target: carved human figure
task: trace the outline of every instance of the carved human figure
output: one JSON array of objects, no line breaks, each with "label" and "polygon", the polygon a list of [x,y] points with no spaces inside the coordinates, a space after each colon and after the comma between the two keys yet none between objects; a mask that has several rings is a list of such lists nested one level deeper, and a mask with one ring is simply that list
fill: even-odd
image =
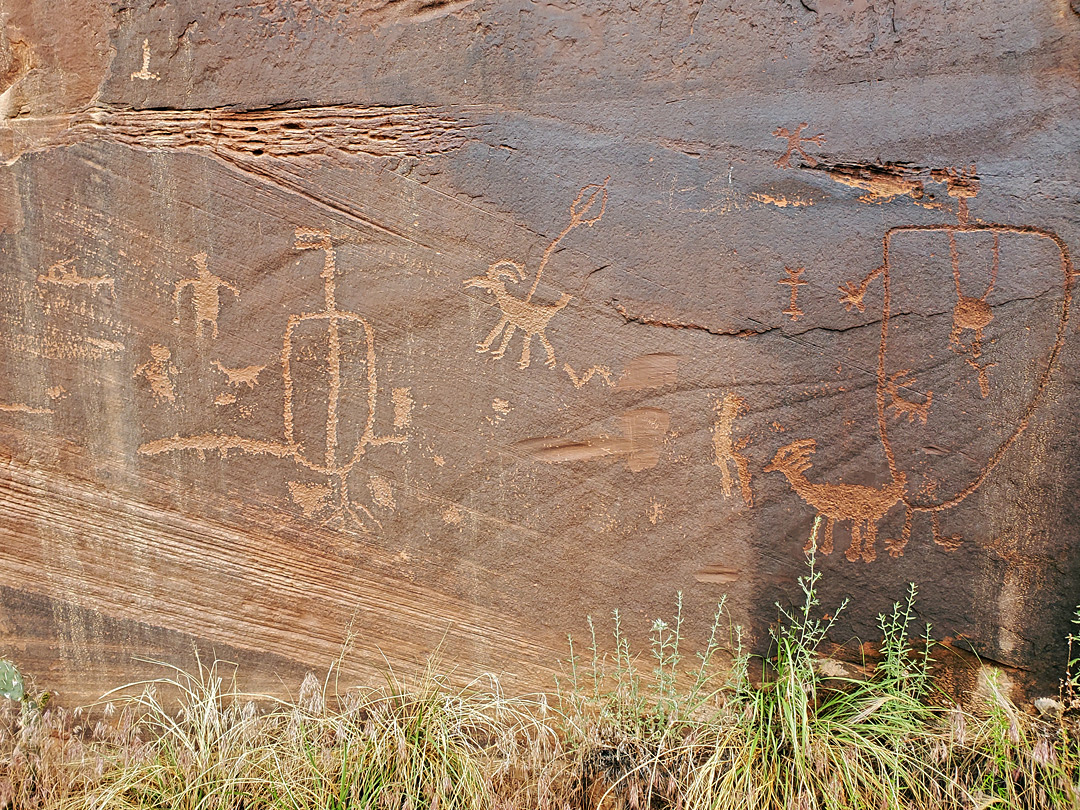
[{"label": "carved human figure", "polygon": [[207,253],[199,253],[191,258],[196,267],[196,276],[178,281],[174,286],[173,296],[177,314],[173,321],[175,325],[180,323],[181,295],[185,288],[190,287],[192,291],[191,298],[196,320],[196,337],[201,337],[204,324],[211,324],[213,338],[218,338],[218,319],[220,307],[219,290],[223,288],[232,292],[239,299],[239,291],[236,287],[209,271],[207,264]]}]

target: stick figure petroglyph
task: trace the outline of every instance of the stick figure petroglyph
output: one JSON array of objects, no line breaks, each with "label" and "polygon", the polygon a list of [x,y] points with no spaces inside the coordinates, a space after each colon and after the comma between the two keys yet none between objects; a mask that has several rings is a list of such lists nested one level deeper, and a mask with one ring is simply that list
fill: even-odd
[{"label": "stick figure petroglyph", "polygon": [[176,308],[176,316],[172,322],[178,325],[181,321],[181,295],[185,288],[190,287],[192,291],[191,298],[196,324],[196,337],[201,337],[204,323],[211,324],[213,337],[218,338],[218,318],[220,307],[219,290],[223,288],[231,291],[238,300],[240,295],[237,288],[209,271],[207,264],[207,253],[198,253],[191,258],[196,267],[196,277],[182,279],[175,284],[173,297]]},{"label": "stick figure petroglyph", "polygon": [[571,205],[569,223],[546,248],[529,292],[523,299],[506,289],[506,282],[517,283],[524,280],[526,268],[520,263],[505,259],[491,264],[485,274],[467,279],[463,286],[484,289],[493,294],[502,312],[502,317],[484,340],[477,345],[477,353],[487,353],[501,333],[504,339],[492,356],[497,359],[502,358],[516,331],[520,329],[524,334],[522,355],[519,361],[520,369],[530,366],[532,337],[537,337],[546,351],[546,366],[554,367],[556,363],[554,350],[546,336],[547,325],[557,312],[566,306],[573,296],[564,293],[555,304],[546,305],[536,304],[532,300],[544,270],[559,244],[571,231],[582,225],[591,226],[600,220],[606,207],[608,177],[601,184],[589,184],[582,188]]},{"label": "stick figure petroglyph", "polygon": [[[306,516],[324,518],[324,523],[352,521],[362,529],[381,525],[372,512],[352,494],[350,478],[370,447],[405,444],[408,435],[376,436],[375,425],[378,388],[374,334],[370,324],[359,315],[340,309],[336,301],[336,280],[338,276],[329,230],[296,228],[294,249],[324,251],[323,272],[324,307],[319,311],[290,316],[282,339],[281,364],[282,369],[284,439],[264,439],[214,433],[170,437],[141,444],[139,454],[150,455],[194,450],[202,456],[209,450],[226,455],[233,450],[252,455],[266,455],[291,461],[322,479],[318,482],[288,481],[289,495]],[[360,434],[351,445],[341,437],[353,425],[345,419],[345,396],[358,390],[366,401],[366,415]],[[325,391],[310,391],[296,385],[296,374],[316,365],[317,377],[326,380]],[[233,372],[232,385],[254,384],[261,368],[227,369],[218,365],[223,374]],[[396,428],[407,425],[406,411],[411,411],[412,400],[403,393],[394,394]],[[359,381],[346,379],[346,365],[363,368],[363,377]],[[382,487],[373,505],[391,503],[393,493]],[[302,351],[304,342],[319,346],[315,353]],[[312,411],[325,408],[325,417]],[[312,428],[321,421],[321,434]],[[322,441],[321,451],[312,448]]]},{"label": "stick figure petroglyph", "polygon": [[790,159],[796,151],[810,166],[816,166],[818,161],[803,149],[802,144],[807,143],[812,143],[816,145],[821,145],[825,143],[826,139],[822,133],[809,137],[805,137],[800,134],[808,127],[808,122],[801,122],[793,132],[784,127],[779,127],[772,133],[775,137],[788,139],[787,147],[785,153],[773,164],[778,168],[791,168]]},{"label": "stick figure petroglyph", "polygon": [[805,267],[785,267],[786,277],[778,280],[777,284],[787,285],[790,289],[790,298],[789,307],[781,312],[783,314],[788,315],[792,321],[796,321],[805,313],[799,308],[797,303],[799,287],[808,283],[800,277],[805,271]]},{"label": "stick figure petroglyph", "polygon": [[[951,351],[963,357],[976,372],[981,395],[984,399],[989,396],[989,384],[987,370],[997,364],[977,362],[982,355],[983,332],[994,319],[993,311],[985,300],[992,293],[997,280],[1000,261],[999,235],[996,231],[993,235],[992,262],[991,276],[983,295],[977,298],[964,295],[961,287],[959,254],[955,232],[949,231],[950,256],[957,302],[953,311],[953,324],[949,339]],[[969,345],[965,345],[962,334],[970,330],[974,335]]]}]

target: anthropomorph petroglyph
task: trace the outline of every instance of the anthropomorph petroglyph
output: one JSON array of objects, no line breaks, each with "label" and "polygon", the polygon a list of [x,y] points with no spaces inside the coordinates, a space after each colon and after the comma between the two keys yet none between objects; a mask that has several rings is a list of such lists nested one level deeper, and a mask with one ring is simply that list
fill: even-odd
[{"label": "anthropomorph petroglyph", "polygon": [[[324,304],[320,311],[290,316],[283,337],[281,351],[284,439],[246,437],[216,433],[185,436],[176,435],[140,445],[139,452],[144,455],[191,451],[204,455],[208,450],[226,455],[231,451],[288,459],[321,479],[315,482],[287,481],[290,496],[306,516],[324,518],[324,522],[350,520],[362,528],[380,524],[370,509],[358,500],[350,488],[350,479],[366,452],[374,446],[405,444],[407,435],[376,436],[375,428],[378,387],[374,335],[370,324],[357,314],[339,309],[336,300],[337,268],[329,231],[298,227],[295,232],[295,249],[323,251],[324,257],[322,272]],[[305,341],[317,341],[319,358],[326,357],[317,372],[328,383],[325,391],[310,391],[296,386],[295,376],[314,362],[298,346]],[[367,409],[359,437],[350,445],[342,443],[341,434],[354,425],[343,410],[343,398],[354,391],[363,391]],[[406,427],[413,402],[407,388],[394,389],[395,427]],[[388,484],[378,487],[373,505],[386,505],[394,500]],[[230,381],[234,385],[256,381],[259,367],[254,366],[239,370],[248,373]],[[345,367],[348,362],[364,368],[361,380],[346,379]],[[325,424],[318,436],[310,434],[313,415]],[[325,417],[309,411],[325,407]],[[321,438],[322,452],[312,449]],[[298,421],[298,415],[306,417],[302,426]],[[219,366],[223,373],[236,372]]]},{"label": "anthropomorph petroglyph", "polygon": [[808,126],[808,122],[801,122],[794,131],[790,131],[785,127],[779,127],[772,133],[775,137],[787,139],[787,147],[785,152],[775,163],[776,168],[791,168],[790,159],[796,151],[810,166],[816,166],[818,161],[804,150],[802,144],[811,143],[818,145],[824,144],[826,140],[824,135],[820,133],[816,135],[807,137],[801,134]]},{"label": "anthropomorph petroglyph", "polygon": [[789,316],[792,321],[797,321],[804,313],[798,306],[798,291],[799,287],[808,283],[800,277],[805,271],[805,267],[785,267],[786,277],[778,280],[778,284],[789,286],[790,293],[789,300],[789,305],[787,309],[783,310],[783,314]]},{"label": "anthropomorph petroglyph", "polygon": [[[981,397],[989,397],[988,369],[994,367],[996,363],[980,363],[984,331],[994,319],[993,311],[985,299],[994,291],[1000,263],[999,233],[993,233],[992,266],[990,278],[981,297],[965,296],[962,289],[960,274],[960,261],[955,232],[949,232],[949,242],[951,263],[957,302],[953,311],[953,322],[949,341],[951,351],[965,358],[965,362],[976,371]],[[974,332],[969,344],[965,344],[963,337],[966,331]]]},{"label": "anthropomorph petroglyph", "polygon": [[172,323],[181,324],[181,296],[185,288],[190,287],[192,306],[194,310],[196,326],[196,337],[201,337],[204,324],[211,324],[213,338],[218,338],[218,319],[220,307],[219,290],[223,288],[232,292],[237,299],[240,294],[237,288],[209,271],[207,264],[207,253],[199,253],[191,258],[196,267],[196,277],[182,279],[174,285],[173,299],[176,307],[176,316]]},{"label": "anthropomorph petroglyph", "polygon": [[[943,169],[930,171],[932,181],[946,184],[949,196],[958,198],[957,224],[912,225],[891,227],[883,236],[883,262],[860,280],[839,284],[840,301],[848,311],[864,312],[869,284],[880,278],[882,289],[881,334],[877,366],[876,413],[879,437],[889,469],[890,482],[882,487],[810,484],[803,475],[816,444],[809,438],[782,447],[766,470],[783,472],[798,494],[829,519],[823,553],[831,546],[831,524],[845,518],[853,522],[853,541],[847,557],[872,559],[877,522],[897,501],[906,509],[901,537],[884,541],[892,556],[901,556],[911,536],[915,513],[930,514],[934,542],[950,551],[961,544],[961,536],[942,534],[940,514],[957,506],[978,489],[1027,426],[1040,404],[1064,343],[1075,275],[1067,244],[1055,233],[1035,226],[1017,226],[971,221],[967,201],[978,193],[979,183],[974,166],[967,170]],[[911,475],[901,470],[893,444],[888,414],[925,427],[940,404],[930,391],[913,395],[901,393],[916,382],[907,368],[890,372],[886,367],[893,315],[891,251],[893,240],[902,235],[944,235],[948,240],[956,303],[953,309],[949,348],[975,369],[981,396],[987,398],[990,391],[987,370],[995,364],[982,363],[984,332],[995,319],[987,300],[998,278],[1001,239],[1031,239],[1054,245],[1062,286],[1054,342],[1040,362],[1033,393],[1019,411],[1010,431],[992,448],[978,472],[965,483],[954,485],[952,495],[938,495],[938,482],[930,479],[912,493],[906,484]],[[958,238],[973,236],[992,236],[992,260],[989,278],[980,297],[966,295],[961,284]]]},{"label": "anthropomorph petroglyph", "polygon": [[151,72],[149,68],[150,58],[150,48],[148,39],[144,39],[142,45],[142,64],[140,70],[130,73],[130,80],[140,79],[141,80],[160,80],[160,76],[156,73]]},{"label": "anthropomorph petroglyph", "polygon": [[492,355],[497,359],[503,357],[516,331],[520,329],[524,335],[519,368],[527,368],[531,361],[531,343],[534,336],[538,338],[546,353],[546,365],[554,368],[556,361],[554,350],[546,335],[546,328],[555,314],[565,307],[572,297],[564,292],[555,304],[537,304],[532,300],[548,262],[563,239],[573,230],[582,225],[591,226],[600,220],[606,207],[608,178],[602,184],[591,184],[583,187],[571,205],[569,223],[545,249],[529,292],[523,299],[507,289],[507,283],[516,284],[525,279],[525,267],[520,263],[505,259],[491,264],[485,274],[467,279],[463,285],[487,290],[494,296],[503,316],[484,340],[477,345],[477,353],[487,353],[501,334],[503,339]]},{"label": "anthropomorph petroglyph", "polygon": [[748,442],[748,438],[733,439],[733,432],[735,419],[747,411],[747,405],[745,400],[733,393],[728,393],[714,405],[717,416],[713,426],[714,465],[721,470],[721,486],[725,497],[731,497],[734,493],[735,480],[730,469],[734,467],[741,495],[747,507],[752,507],[754,503],[748,459],[742,453]]},{"label": "anthropomorph petroglyph", "polygon": [[176,399],[175,385],[172,378],[179,371],[171,362],[171,352],[167,347],[157,344],[152,344],[149,348],[151,359],[135,368],[133,378],[143,377],[148,381],[151,391],[158,400],[174,403]]},{"label": "anthropomorph petroglyph", "polygon": [[785,476],[796,493],[826,519],[825,539],[820,549],[823,554],[831,554],[833,547],[833,528],[837,520],[851,522],[851,542],[845,554],[849,561],[863,560],[869,562],[876,558],[875,546],[879,522],[892,507],[902,500],[906,479],[902,472],[882,487],[846,484],[814,483],[807,480],[804,474],[811,467],[810,456],[816,451],[816,440],[802,439],[781,447],[770,463],[764,467],[764,472],[780,472]]},{"label": "anthropomorph petroglyph", "polygon": [[57,262],[50,266],[46,272],[37,276],[37,283],[73,288],[78,287],[85,287],[95,292],[102,287],[108,287],[111,292],[115,291],[114,284],[114,278],[107,276],[82,276],[75,270],[68,267],[76,260],[72,258]]}]

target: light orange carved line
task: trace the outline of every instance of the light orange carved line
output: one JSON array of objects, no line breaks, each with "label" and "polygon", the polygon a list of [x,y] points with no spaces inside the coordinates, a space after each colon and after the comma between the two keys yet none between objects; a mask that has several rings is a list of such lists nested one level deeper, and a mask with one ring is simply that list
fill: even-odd
[{"label": "light orange carved line", "polygon": [[111,292],[115,292],[115,279],[108,276],[92,276],[88,277],[80,275],[77,271],[67,267],[76,260],[72,258],[57,262],[50,266],[46,272],[37,276],[37,283],[73,288],[78,287],[87,287],[96,292],[101,287],[108,286]]},{"label": "light orange carved line", "polygon": [[139,446],[138,452],[143,455],[155,455],[168,452],[191,450],[200,452],[217,451],[225,455],[231,449],[254,455],[270,455],[281,458],[291,458],[296,452],[296,447],[281,443],[251,439],[238,436],[211,433],[191,436],[174,436],[145,443]]},{"label": "light orange carved line", "polygon": [[574,369],[568,363],[564,363],[563,368],[570,378],[575,388],[580,388],[586,385],[596,376],[602,378],[606,385],[610,387],[612,384],[612,373],[609,367],[603,366],[593,366],[584,371],[579,377]]},{"label": "light orange carved line", "polygon": [[52,408],[44,407],[36,407],[21,403],[0,403],[0,412],[17,413],[36,415],[52,414],[54,412]]},{"label": "light orange carved line", "polygon": [[[582,188],[570,207],[570,221],[564,229],[546,248],[539,265],[535,279],[525,300],[530,301],[535,293],[544,270],[551,256],[562,239],[573,230],[583,224],[590,227],[601,219],[605,210],[608,197],[607,185],[610,180],[610,175],[601,184],[589,184]],[[591,217],[585,216],[600,197],[600,211]]]}]

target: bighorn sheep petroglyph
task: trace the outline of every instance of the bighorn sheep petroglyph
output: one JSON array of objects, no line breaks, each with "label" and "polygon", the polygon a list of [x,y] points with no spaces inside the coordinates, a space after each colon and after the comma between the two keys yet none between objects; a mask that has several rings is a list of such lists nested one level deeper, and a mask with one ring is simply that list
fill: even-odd
[{"label": "bighorn sheep petroglyph", "polygon": [[516,262],[504,260],[492,264],[484,275],[469,278],[464,282],[465,286],[485,289],[495,296],[503,316],[483,342],[477,344],[477,352],[482,353],[489,351],[494,341],[505,330],[502,342],[493,355],[497,360],[503,356],[516,330],[521,329],[524,333],[524,343],[519,368],[525,368],[530,365],[532,337],[538,337],[547,354],[546,366],[554,367],[556,363],[554,351],[544,332],[552,317],[568,304],[572,296],[564,293],[555,304],[543,305],[516,296],[507,290],[504,279],[519,283],[524,277],[524,267]]}]

